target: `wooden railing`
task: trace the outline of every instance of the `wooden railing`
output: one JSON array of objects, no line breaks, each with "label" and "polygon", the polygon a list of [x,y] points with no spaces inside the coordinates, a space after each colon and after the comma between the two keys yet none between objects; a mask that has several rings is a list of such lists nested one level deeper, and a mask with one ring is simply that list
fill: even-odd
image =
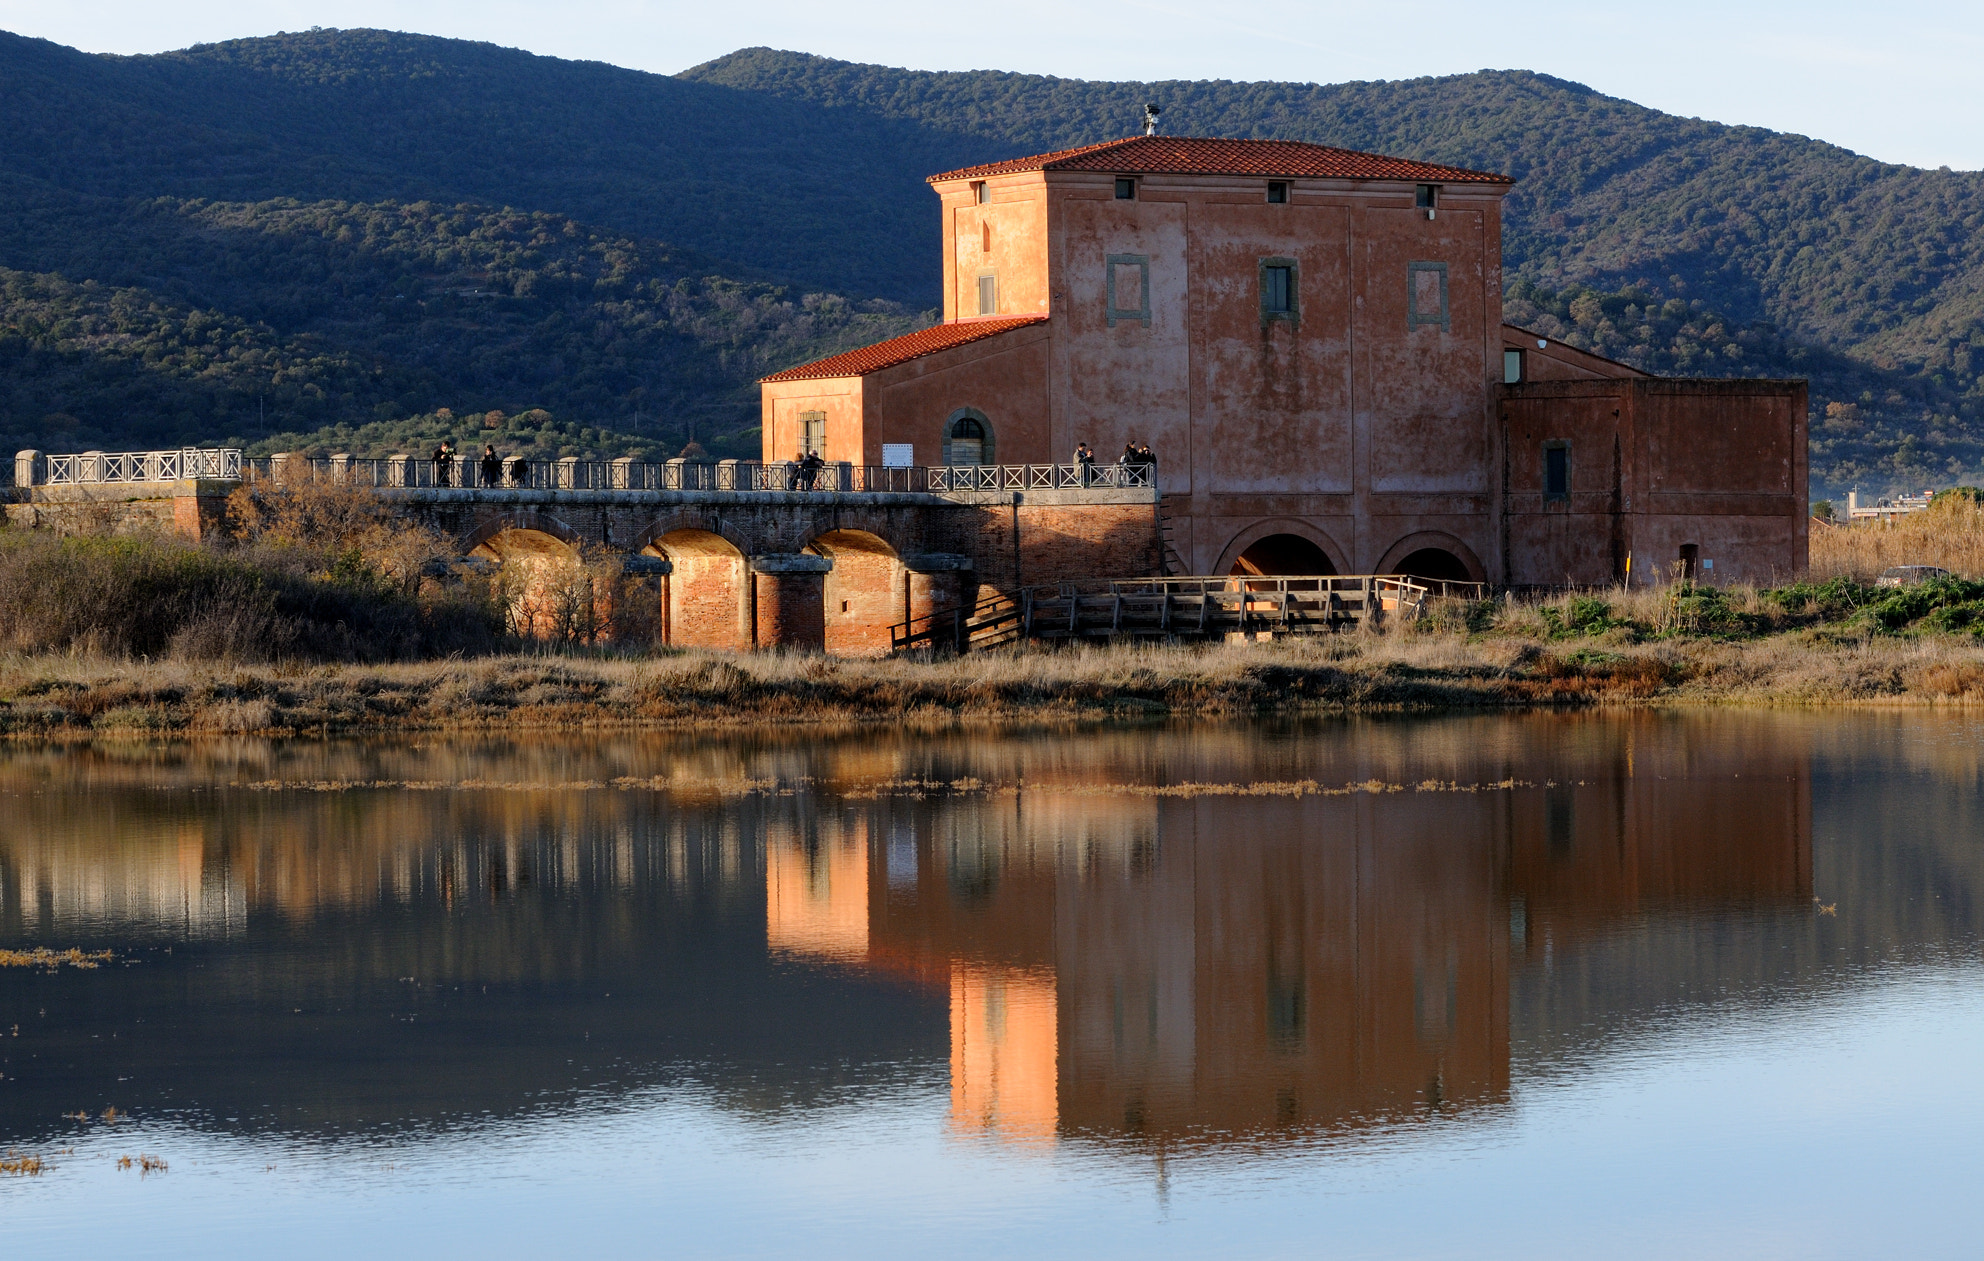
[{"label": "wooden railing", "polygon": [[1301,635],[1329,633],[1362,623],[1378,624],[1389,618],[1417,619],[1428,600],[1438,597],[1480,599],[1488,594],[1485,584],[1427,580],[1399,575],[1205,576],[1068,582],[1023,588],[1012,595],[992,594],[972,604],[939,611],[891,628],[894,650],[927,647],[958,651],[983,649],[1026,640],[1141,638],[1187,639],[1242,634]]}]

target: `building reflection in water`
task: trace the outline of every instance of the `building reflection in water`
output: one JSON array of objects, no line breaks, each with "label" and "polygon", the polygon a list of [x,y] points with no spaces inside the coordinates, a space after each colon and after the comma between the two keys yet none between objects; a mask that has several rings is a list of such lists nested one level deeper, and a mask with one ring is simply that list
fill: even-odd
[{"label": "building reflection in water", "polygon": [[[565,1071],[579,1037],[617,1074],[641,1060],[694,1063],[752,1108],[795,1096],[795,1064],[807,1055],[824,1092],[858,1065],[915,1063],[948,1017],[949,1120],[956,1134],[1039,1149],[1070,1138],[1165,1148],[1361,1130],[1416,1116],[1481,1114],[1510,1095],[1512,982],[1657,916],[1808,909],[1812,894],[1809,740],[1679,736],[1640,720],[1583,724],[1552,720],[1333,728],[1325,737],[1267,741],[1255,729],[726,746],[616,745],[500,751],[320,751],[323,764],[237,776],[508,783],[504,791],[158,792],[160,781],[206,790],[213,768],[97,767],[89,792],[50,793],[22,758],[0,768],[13,808],[0,825],[0,941],[129,944],[151,936],[228,945],[275,932],[283,948],[210,955],[183,991],[125,975],[125,1007],[215,1048],[197,1067],[212,1098],[270,1086],[299,1047],[324,1053],[307,1088],[355,1125],[406,1113],[492,1113]],[[1524,782],[1509,788],[1316,795],[1161,795],[1110,786],[1307,778]],[[69,1054],[117,1082],[137,1047],[76,1023]],[[319,1024],[292,1034],[225,1002],[266,987],[286,1010],[320,1004]],[[333,1078],[342,1062],[414,1062],[393,1094]],[[633,769],[705,785],[662,793],[597,787]],[[512,995],[502,1031],[468,1004],[473,984]],[[422,1022],[383,1026],[374,1018],[453,985],[455,1008],[424,998]],[[159,1058],[150,1077],[195,1096],[194,1068]],[[219,1069],[256,1038],[264,1081]],[[1646,962],[1650,977],[1701,965],[1694,956]],[[957,791],[910,788],[968,775],[983,783]],[[420,1033],[448,1018],[460,1034]]]},{"label": "building reflection in water", "polygon": [[1510,1082],[1509,974],[1652,915],[1808,905],[1811,897],[1810,790],[1801,758],[1749,758],[1742,776],[1693,776],[1678,753],[1630,756],[1622,746],[1610,764],[1585,762],[1577,780],[1484,791],[1410,791],[1340,796],[1115,796],[1045,778],[1006,794],[883,804],[771,830],[767,845],[768,941],[774,952],[885,971],[949,993],[952,1126],[959,1132],[1030,1145],[1072,1135],[1182,1145],[1354,1128],[1432,1112],[1460,1112],[1504,1102]]}]

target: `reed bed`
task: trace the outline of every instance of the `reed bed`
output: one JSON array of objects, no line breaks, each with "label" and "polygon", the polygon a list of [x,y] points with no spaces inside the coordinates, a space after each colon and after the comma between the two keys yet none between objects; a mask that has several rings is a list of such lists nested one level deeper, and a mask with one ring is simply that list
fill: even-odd
[{"label": "reed bed", "polygon": [[796,723],[927,727],[1274,713],[1710,703],[1984,704],[1984,645],[1968,634],[1897,635],[1827,624],[1747,638],[1688,635],[1646,637],[1632,625],[1592,624],[1579,631],[1549,631],[1548,605],[1516,605],[1487,632],[1419,627],[1401,632],[1188,647],[1121,645],[866,661],[779,654],[743,656],[692,652],[644,657],[514,655],[420,663],[227,666],[82,658],[0,658],[0,734],[27,739],[498,730],[564,730]]},{"label": "reed bed", "polygon": [[1891,520],[1832,525],[1814,522],[1810,539],[1810,578],[1819,582],[1842,576],[1865,582],[1874,580],[1884,568],[1907,565],[1933,565],[1970,578],[1984,577],[1984,504],[1965,494],[1951,493],[1935,501],[1930,509]]}]

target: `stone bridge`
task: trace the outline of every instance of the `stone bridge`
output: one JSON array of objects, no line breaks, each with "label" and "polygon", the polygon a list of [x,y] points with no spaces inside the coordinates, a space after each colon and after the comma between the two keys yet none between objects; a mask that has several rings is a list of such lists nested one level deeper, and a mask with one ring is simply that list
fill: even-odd
[{"label": "stone bridge", "polygon": [[[560,634],[550,603],[574,576],[604,573],[611,583],[597,595],[618,617],[587,611],[588,639],[613,627],[663,645],[731,649],[789,647],[860,656],[888,651],[892,626],[998,591],[1074,578],[1127,577],[1159,573],[1162,553],[1158,491],[1146,485],[1082,485],[1104,475],[1051,466],[989,466],[968,470],[888,470],[865,478],[843,466],[811,479],[820,489],[789,489],[790,473],[745,465],[725,476],[616,462],[583,469],[567,461],[497,485],[437,485],[425,462],[407,462],[397,471],[321,461],[158,461],[154,456],[96,456],[98,465],[71,464],[69,477],[50,477],[54,460],[21,453],[6,509],[9,524],[66,531],[163,529],[201,538],[220,530],[227,498],[248,479],[332,476],[377,485],[377,494],[415,521],[452,540],[460,556],[518,576],[514,610],[525,633]],[[475,482],[473,471],[463,468],[446,480]],[[863,482],[921,489],[857,489]]]}]

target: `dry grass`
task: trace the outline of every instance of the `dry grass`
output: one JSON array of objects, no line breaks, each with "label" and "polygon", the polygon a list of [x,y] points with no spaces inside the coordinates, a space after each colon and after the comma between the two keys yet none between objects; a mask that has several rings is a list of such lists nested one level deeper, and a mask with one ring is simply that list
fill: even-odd
[{"label": "dry grass", "polygon": [[1813,526],[1810,543],[1811,579],[1822,582],[1838,575],[1869,582],[1885,568],[1901,565],[1934,565],[1971,578],[1984,577],[1984,504],[1953,495],[1934,504],[1931,509],[1886,522],[1863,522],[1849,525]]},{"label": "dry grass", "polygon": [[39,1156],[19,1153],[10,1148],[4,1156],[0,1156],[0,1174],[15,1176],[39,1176],[45,1169],[44,1160]]},{"label": "dry grass", "polygon": [[[804,655],[685,653],[642,658],[512,656],[394,665],[225,666],[61,658],[0,658],[0,731],[18,738],[343,733],[427,730],[568,729],[797,723],[943,725],[1342,710],[1426,710],[1491,707],[1741,701],[1821,703],[1976,703],[1984,700],[1984,645],[1970,635],[1889,636],[1863,626],[1820,625],[1745,638],[1650,633],[1616,615],[1641,612],[1675,621],[1691,616],[1648,597],[1621,597],[1605,618],[1564,630],[1578,611],[1570,601],[1489,606],[1484,629],[1449,628],[1194,647],[1124,645],[1012,651],[932,659],[846,660]],[[1757,592],[1736,592],[1718,607],[1795,621]],[[1484,620],[1476,608],[1451,615],[1457,620]]]}]

